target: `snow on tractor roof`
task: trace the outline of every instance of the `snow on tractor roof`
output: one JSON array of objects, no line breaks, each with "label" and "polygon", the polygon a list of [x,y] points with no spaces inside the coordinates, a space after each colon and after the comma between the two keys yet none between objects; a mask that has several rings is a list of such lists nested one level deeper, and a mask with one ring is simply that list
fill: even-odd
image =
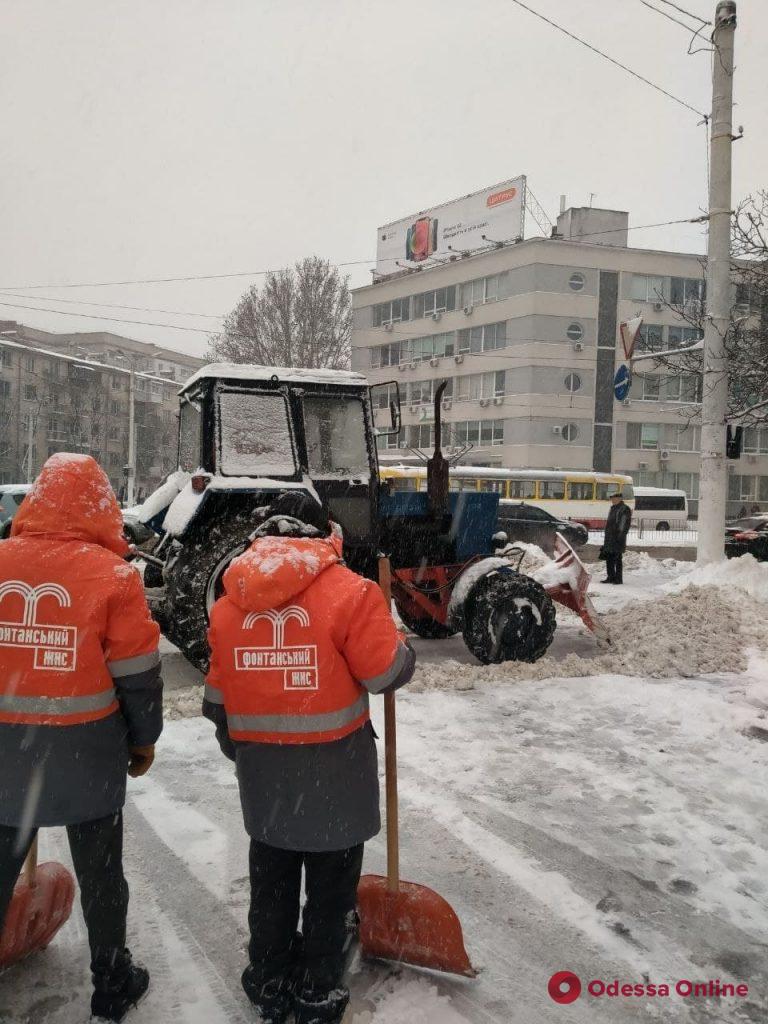
[{"label": "snow on tractor roof", "polygon": [[358,387],[367,386],[367,377],[356,372],[334,369],[284,367],[249,364],[213,363],[202,367],[182,385],[181,392],[188,390],[194,383],[201,379],[222,378],[256,382],[269,381],[276,375],[281,382],[292,383],[346,384]]}]

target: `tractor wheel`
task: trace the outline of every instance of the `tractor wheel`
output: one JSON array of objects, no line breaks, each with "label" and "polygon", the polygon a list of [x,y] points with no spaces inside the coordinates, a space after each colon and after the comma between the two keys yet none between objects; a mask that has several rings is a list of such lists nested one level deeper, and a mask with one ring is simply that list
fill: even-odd
[{"label": "tractor wheel", "polygon": [[163,619],[168,639],[179,648],[188,660],[202,672],[208,669],[209,652],[206,637],[210,611],[215,601],[223,592],[222,576],[232,560],[246,549],[249,535],[255,527],[253,513],[239,512],[227,518],[211,522],[183,545],[177,557],[166,569],[166,599]]},{"label": "tractor wheel", "polygon": [[463,638],[469,650],[484,664],[512,661],[535,662],[546,652],[552,640],[556,623],[556,617],[553,602],[541,585],[531,578],[516,572],[496,570],[480,578],[471,589],[464,605],[464,621]]},{"label": "tractor wheel", "polygon": [[446,639],[456,634],[457,630],[426,616],[417,618],[412,613],[405,611],[399,602],[395,601],[398,614],[405,627],[420,637],[427,639]]}]

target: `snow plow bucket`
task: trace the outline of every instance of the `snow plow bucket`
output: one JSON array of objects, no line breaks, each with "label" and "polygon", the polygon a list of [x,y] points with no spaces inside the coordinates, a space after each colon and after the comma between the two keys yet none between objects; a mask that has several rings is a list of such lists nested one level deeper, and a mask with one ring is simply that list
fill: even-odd
[{"label": "snow plow bucket", "polygon": [[532,575],[543,587],[552,600],[567,607],[579,615],[584,623],[596,637],[599,643],[607,645],[611,643],[610,632],[598,614],[587,592],[590,582],[590,575],[576,553],[567,541],[561,535],[555,534],[555,557],[554,561]]},{"label": "snow plow bucket", "polygon": [[[456,914],[445,899],[427,887],[409,882],[401,882],[399,874],[399,836],[396,749],[396,716],[395,693],[385,694],[385,749],[386,783],[387,876],[366,875],[361,878],[357,892],[360,921],[360,940],[364,957],[398,961],[420,967],[471,977],[477,976],[465,949],[461,925]],[[388,559],[380,559],[380,583],[387,599],[391,602],[391,579]]]},{"label": "snow plow bucket", "polygon": [[0,939],[0,968],[7,967],[46,947],[70,916],[75,892],[74,876],[61,864],[52,862],[37,865],[37,840],[35,839],[20,877],[15,886]]}]

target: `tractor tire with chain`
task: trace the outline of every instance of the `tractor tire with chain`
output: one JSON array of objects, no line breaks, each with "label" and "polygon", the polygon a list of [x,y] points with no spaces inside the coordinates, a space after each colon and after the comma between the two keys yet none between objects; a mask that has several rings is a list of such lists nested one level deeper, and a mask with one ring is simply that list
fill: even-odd
[{"label": "tractor tire with chain", "polygon": [[405,627],[418,636],[427,639],[446,639],[456,634],[458,630],[428,617],[417,618],[402,608],[400,604],[396,599],[395,603],[398,614]]},{"label": "tractor tire with chain", "polygon": [[187,540],[173,563],[166,571],[166,600],[162,617],[165,634],[194,666],[203,672],[208,671],[209,651],[206,638],[210,607],[215,599],[222,594],[222,577],[231,560],[247,549],[249,536],[255,527],[253,512],[238,512],[228,517],[206,524],[205,528]]},{"label": "tractor tire with chain", "polygon": [[468,649],[484,664],[499,663],[505,661],[535,662],[546,652],[552,640],[556,624],[556,616],[553,602],[542,586],[532,578],[513,571],[495,570],[480,578],[471,589],[464,604],[463,615],[463,638]]}]

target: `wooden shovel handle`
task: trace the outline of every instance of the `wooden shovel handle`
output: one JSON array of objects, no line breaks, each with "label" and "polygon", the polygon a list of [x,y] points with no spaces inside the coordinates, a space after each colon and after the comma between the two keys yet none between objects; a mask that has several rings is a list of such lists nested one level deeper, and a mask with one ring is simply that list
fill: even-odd
[{"label": "wooden shovel handle", "polygon": [[[387,887],[390,892],[399,892],[399,819],[397,777],[396,703],[395,693],[391,692],[384,695],[385,724],[385,768],[386,792],[387,867]],[[388,557],[379,557],[379,583],[389,607],[391,608],[391,567]]]},{"label": "wooden shovel handle", "polygon": [[23,868],[24,877],[30,886],[34,886],[36,878],[36,872],[38,857],[38,836],[35,834],[29,849]]}]

